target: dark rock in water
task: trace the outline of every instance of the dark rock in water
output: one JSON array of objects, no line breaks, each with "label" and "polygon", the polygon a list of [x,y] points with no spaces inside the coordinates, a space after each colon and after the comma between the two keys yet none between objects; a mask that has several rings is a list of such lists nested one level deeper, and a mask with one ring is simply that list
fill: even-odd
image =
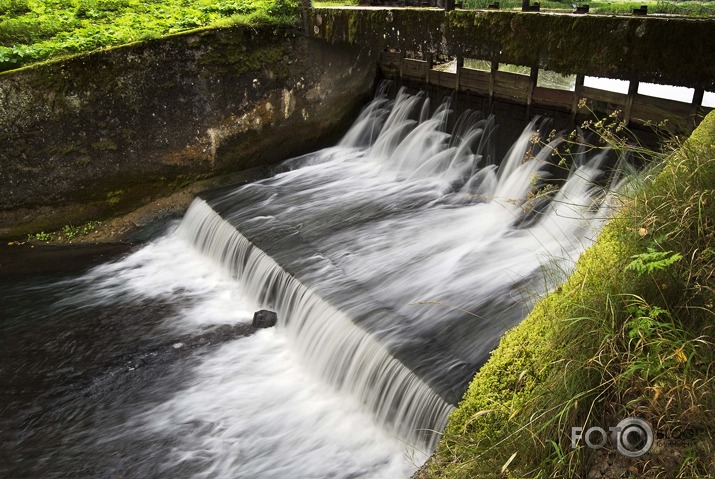
[{"label": "dark rock in water", "polygon": [[277,315],[275,312],[267,310],[260,310],[255,312],[253,317],[252,326],[255,328],[267,328],[275,326],[277,322]]}]

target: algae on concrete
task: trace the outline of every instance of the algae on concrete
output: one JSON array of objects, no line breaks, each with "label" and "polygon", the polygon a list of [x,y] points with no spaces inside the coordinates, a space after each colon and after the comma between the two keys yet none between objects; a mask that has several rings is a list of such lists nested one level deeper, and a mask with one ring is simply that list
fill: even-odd
[{"label": "algae on concrete", "polygon": [[715,20],[653,17],[595,16],[556,14],[539,14],[505,11],[444,10],[409,8],[381,9],[358,9],[315,8],[309,12],[309,34],[329,41],[371,46],[376,51],[399,50],[414,58],[422,58],[427,52],[453,58],[457,56],[542,68],[565,74],[579,74],[693,87],[715,90],[715,64],[710,59],[715,48]]}]

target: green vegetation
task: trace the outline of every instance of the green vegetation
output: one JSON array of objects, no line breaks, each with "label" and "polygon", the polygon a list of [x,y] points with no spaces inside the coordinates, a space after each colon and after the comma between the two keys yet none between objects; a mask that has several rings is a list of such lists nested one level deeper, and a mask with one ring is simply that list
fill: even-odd
[{"label": "green vegetation", "polygon": [[108,204],[113,205],[114,205],[120,202],[122,198],[125,194],[125,190],[120,189],[119,190],[108,192],[106,196],[106,200]]},{"label": "green vegetation", "polygon": [[[624,15],[631,15],[633,9],[647,4],[649,14],[665,14],[699,18],[715,16],[715,2],[711,0],[701,1],[691,1],[635,0],[594,0],[577,1],[567,0],[539,0],[542,11],[572,12],[574,4],[590,6],[589,14]],[[351,6],[360,4],[358,0],[329,0],[327,1],[315,1],[314,6],[319,7]],[[495,0],[462,0],[463,9],[487,9],[488,5],[493,4]],[[502,10],[521,10],[522,0],[498,0]]]},{"label": "green vegetation", "polygon": [[74,54],[112,46],[146,40],[177,32],[208,26],[227,26],[237,24],[266,24],[287,25],[296,22],[298,4],[295,0],[50,0],[0,0],[0,72],[63,55]]},{"label": "green vegetation", "polygon": [[[649,14],[667,14],[691,17],[708,17],[715,16],[715,2],[709,1],[655,1],[651,0],[639,1],[605,1],[601,0],[589,1],[572,1],[540,0],[541,10],[573,11],[572,4],[589,5],[591,14],[631,14],[633,9],[647,4]],[[484,9],[494,1],[491,0],[463,0],[464,8]],[[521,0],[499,0],[501,9],[521,9]]]},{"label": "green vegetation", "polygon": [[[624,208],[605,228],[595,245],[582,255],[575,271],[566,283],[537,304],[530,317],[503,337],[500,344],[475,378],[458,409],[453,412],[442,442],[420,477],[459,479],[507,477],[512,478],[593,477],[594,465],[618,469],[603,477],[636,477],[669,478],[715,476],[715,453],[712,436],[715,431],[715,330],[715,143],[715,113],[711,113],[683,146],[670,156],[662,170],[623,196]],[[636,416],[648,421],[657,436],[652,452],[637,458],[626,458],[611,450],[606,463],[607,451],[587,448],[581,440],[574,449],[571,443],[571,427],[614,426],[622,419]]]},{"label": "green vegetation", "polygon": [[359,5],[359,0],[330,0],[328,1],[314,1],[313,4],[316,8],[328,7],[343,6],[355,6]]},{"label": "green vegetation", "polygon": [[70,241],[76,238],[88,235],[96,230],[101,225],[101,221],[91,221],[79,226],[66,225],[60,230],[49,233],[43,231],[38,233],[28,235],[27,241],[37,241],[41,242],[58,241]]}]

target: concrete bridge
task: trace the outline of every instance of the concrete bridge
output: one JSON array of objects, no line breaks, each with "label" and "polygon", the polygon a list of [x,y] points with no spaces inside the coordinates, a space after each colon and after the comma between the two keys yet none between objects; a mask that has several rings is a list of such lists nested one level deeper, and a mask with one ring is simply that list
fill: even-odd
[{"label": "concrete bridge", "polygon": [[[573,122],[592,113],[607,114],[619,109],[627,123],[636,126],[669,120],[672,130],[688,134],[712,107],[703,105],[704,93],[715,91],[715,63],[711,60],[715,47],[715,21],[635,15],[631,17],[533,13],[481,10],[448,10],[433,8],[363,8],[325,8],[304,10],[304,25],[307,35],[334,43],[344,42],[366,48],[379,57],[380,74],[400,83],[445,94],[455,92],[484,111],[510,110],[513,116],[529,116],[541,114]],[[639,93],[639,86],[642,82],[693,88],[692,100],[686,102],[658,98]],[[625,92],[616,92],[584,86],[584,79],[589,76],[626,80]],[[539,78],[550,72],[576,77],[568,89],[540,86]],[[482,60],[483,68],[469,68],[464,59]],[[589,100],[586,108],[580,101],[583,97]],[[506,63],[513,71],[502,71]],[[520,67],[524,74],[514,73]]]}]

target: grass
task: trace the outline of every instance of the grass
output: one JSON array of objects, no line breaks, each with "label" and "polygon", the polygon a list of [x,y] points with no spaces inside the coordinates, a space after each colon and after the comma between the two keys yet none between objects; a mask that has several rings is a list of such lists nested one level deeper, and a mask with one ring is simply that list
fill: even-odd
[{"label": "grass", "polygon": [[330,1],[312,1],[315,8],[327,7],[354,6],[360,5],[358,0],[332,0]]},{"label": "grass", "polygon": [[[668,158],[663,170],[623,197],[624,207],[604,230],[594,246],[581,256],[574,274],[559,289],[541,301],[523,323],[505,335],[496,351],[476,376],[459,407],[452,413],[444,438],[420,478],[532,478],[587,477],[596,465],[606,464],[611,477],[643,477],[654,478],[715,477],[715,365],[715,190],[715,113],[710,114],[680,148]],[[651,452],[637,458],[627,458],[609,449],[596,451],[579,442],[572,448],[571,427],[614,426],[622,419],[635,416],[646,420],[655,431],[655,444]]]},{"label": "grass", "polygon": [[298,4],[295,0],[49,0],[0,0],[0,71],[5,71],[59,56],[86,52],[105,47],[152,39],[165,35],[207,26],[227,26],[237,24],[251,25],[269,23],[280,25],[292,24],[296,21]]},{"label": "grass", "polygon": [[[647,4],[649,14],[664,14],[698,18],[715,17],[715,2],[711,0],[701,1],[626,0],[608,1],[599,0],[593,1],[559,0],[539,0],[542,11],[573,12],[573,4],[590,6],[589,14],[622,15],[631,15],[633,9]],[[330,1],[317,1],[313,3],[317,7],[328,7],[358,5],[358,0],[332,0]],[[487,9],[488,5],[494,3],[494,0],[462,0],[464,9]],[[506,10],[521,10],[521,0],[499,0],[500,8]]]},{"label": "grass", "polygon": [[[649,14],[667,14],[691,17],[710,17],[715,16],[715,1],[656,1],[650,0],[640,1],[636,0],[630,1],[566,1],[540,0],[541,10],[569,11],[573,10],[572,4],[589,5],[591,14],[631,14],[633,9],[643,5],[647,5]],[[488,0],[463,0],[464,8],[484,9],[494,1]],[[499,0],[501,9],[521,9],[521,0]]]}]

